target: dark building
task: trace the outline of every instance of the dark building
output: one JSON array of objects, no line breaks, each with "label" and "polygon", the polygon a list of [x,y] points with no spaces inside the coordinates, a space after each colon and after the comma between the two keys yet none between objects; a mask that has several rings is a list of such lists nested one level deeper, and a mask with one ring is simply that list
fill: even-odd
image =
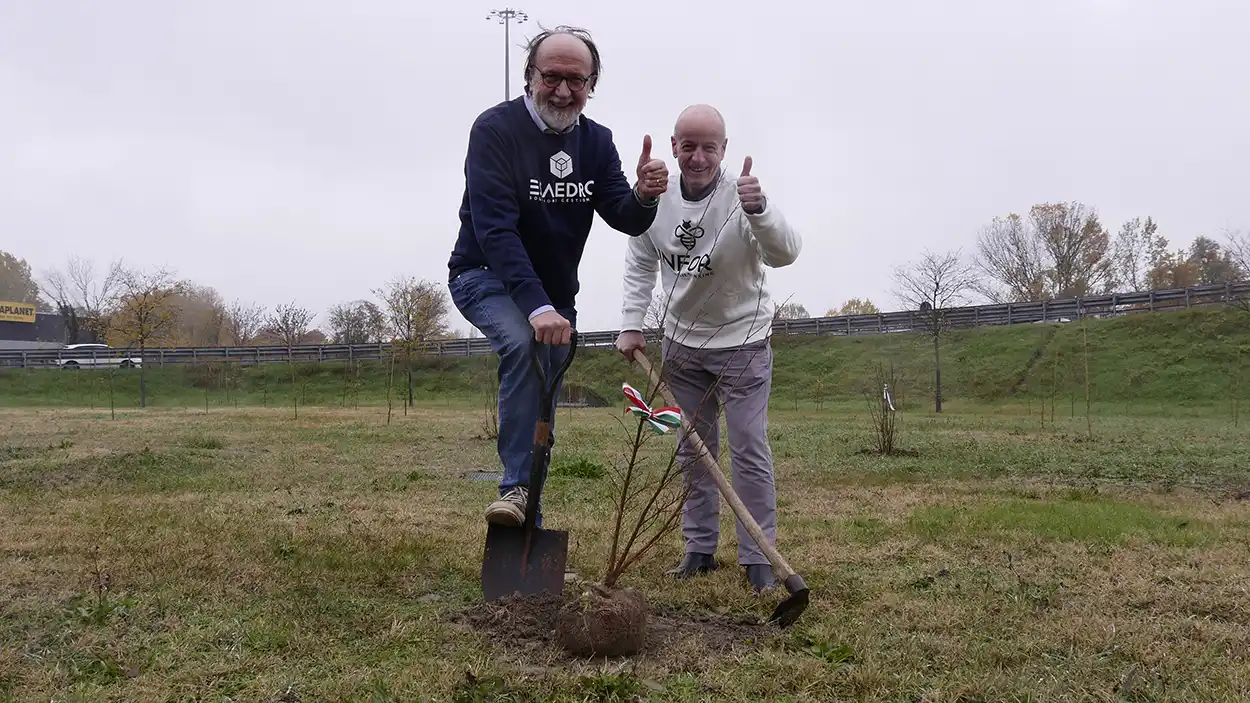
[{"label": "dark building", "polygon": [[[61,315],[57,313],[50,313],[38,312],[34,323],[9,321],[0,320],[0,341],[44,342],[64,344],[71,343],[68,337],[67,330]],[[83,343],[96,341],[94,335],[84,332],[77,341]]]}]

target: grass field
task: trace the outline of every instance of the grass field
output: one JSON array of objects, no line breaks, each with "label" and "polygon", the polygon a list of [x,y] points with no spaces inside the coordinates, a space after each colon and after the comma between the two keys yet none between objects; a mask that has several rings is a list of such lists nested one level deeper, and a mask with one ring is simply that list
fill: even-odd
[{"label": "grass field", "polygon": [[[118,409],[24,407],[0,411],[0,701],[365,701],[802,700],[927,701],[1246,700],[1250,695],[1250,478],[1250,427],[1234,426],[1224,402],[1165,417],[1156,408],[1126,416],[1123,402],[1095,405],[1091,435],[1082,408],[1041,421],[1040,402],[950,402],[941,417],[916,406],[900,418],[901,457],[873,456],[864,401],[774,409],[770,429],[777,466],[780,512],[778,546],[814,589],[813,604],[794,628],[780,632],[758,625],[781,595],[753,596],[733,567],[691,582],[670,582],[661,573],[681,556],[676,533],[623,580],[643,591],[668,630],[659,648],[625,661],[574,661],[534,637],[509,642],[496,634],[525,628],[482,606],[477,578],[491,483],[461,478],[464,471],[497,470],[493,442],[484,438],[481,405],[449,400],[396,411],[388,425],[383,407],[243,407]],[[611,506],[611,485],[594,470],[618,462],[628,443],[617,408],[561,410],[553,476],[546,495],[547,527],[571,530],[571,566],[585,579],[602,574]],[[722,520],[722,562],[735,561],[731,513]]]}]

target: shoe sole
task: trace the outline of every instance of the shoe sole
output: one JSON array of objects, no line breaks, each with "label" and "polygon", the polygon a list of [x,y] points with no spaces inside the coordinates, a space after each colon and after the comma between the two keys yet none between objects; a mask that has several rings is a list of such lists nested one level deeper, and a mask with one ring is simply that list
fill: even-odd
[{"label": "shoe sole", "polygon": [[491,506],[486,512],[485,518],[488,523],[504,526],[515,527],[521,526],[524,522],[524,513],[517,506],[508,505],[506,506]]}]

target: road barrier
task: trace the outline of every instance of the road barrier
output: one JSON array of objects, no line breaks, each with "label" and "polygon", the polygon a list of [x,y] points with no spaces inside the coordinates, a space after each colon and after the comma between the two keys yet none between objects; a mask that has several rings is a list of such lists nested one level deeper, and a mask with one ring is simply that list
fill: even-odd
[{"label": "road barrier", "polygon": [[[1160,312],[1250,300],[1250,281],[1185,288],[1055,300],[960,307],[941,311],[942,325],[956,328],[1075,321],[1090,317],[1101,318],[1144,312]],[[60,349],[0,351],[0,367],[62,367],[74,359],[83,361],[141,357],[144,365],[188,364],[227,362],[250,364],[374,360],[389,358],[392,346],[389,342],[364,344],[277,345],[233,347],[149,348],[140,353],[137,349],[99,349],[78,351]],[[828,335],[847,336],[925,331],[933,315],[918,310],[883,313],[775,320],[772,327],[775,335]],[[464,357],[491,353],[489,342],[481,337],[427,341],[414,348],[414,355],[425,357]],[[620,331],[580,332],[580,343],[588,347],[613,346]],[[645,336],[656,341],[660,333],[650,329]]]}]

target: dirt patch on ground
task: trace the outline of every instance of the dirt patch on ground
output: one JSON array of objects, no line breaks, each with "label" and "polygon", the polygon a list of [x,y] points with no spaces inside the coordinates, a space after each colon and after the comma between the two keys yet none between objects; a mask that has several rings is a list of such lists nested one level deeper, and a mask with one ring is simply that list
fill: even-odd
[{"label": "dirt patch on ground", "polygon": [[[636,657],[653,657],[664,659],[677,652],[699,651],[704,654],[727,654],[735,650],[761,648],[782,630],[756,617],[728,615],[682,610],[650,604],[645,643]],[[501,649],[515,653],[531,652],[550,662],[551,658],[572,660],[581,658],[562,650],[556,632],[560,611],[568,603],[577,602],[577,592],[567,591],[563,594],[546,593],[525,597],[517,595],[506,597],[495,603],[475,603],[456,615],[455,621],[485,635]]]}]

